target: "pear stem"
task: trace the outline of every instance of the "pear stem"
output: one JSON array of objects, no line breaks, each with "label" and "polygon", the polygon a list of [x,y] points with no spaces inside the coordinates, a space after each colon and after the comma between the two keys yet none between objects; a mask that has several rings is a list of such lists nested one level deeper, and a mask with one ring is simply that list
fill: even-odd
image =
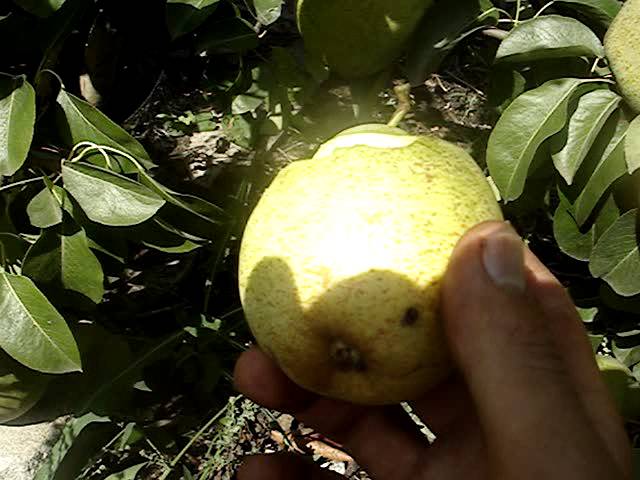
[{"label": "pear stem", "polygon": [[387,125],[391,127],[397,127],[404,118],[412,109],[412,104],[410,96],[411,86],[410,84],[405,82],[397,85],[394,88],[394,92],[398,100],[398,105],[393,116]]}]

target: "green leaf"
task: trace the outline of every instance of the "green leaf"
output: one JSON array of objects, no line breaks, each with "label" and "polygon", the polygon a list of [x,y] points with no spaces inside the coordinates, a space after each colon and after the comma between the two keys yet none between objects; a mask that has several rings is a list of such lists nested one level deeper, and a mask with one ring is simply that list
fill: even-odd
[{"label": "green leaf", "polygon": [[276,21],[281,16],[284,0],[253,0],[253,4],[256,11],[258,21],[264,25],[269,25]]},{"label": "green leaf", "polygon": [[555,167],[569,185],[571,185],[575,175],[590,150],[603,126],[621,102],[622,98],[614,92],[604,89],[589,92],[579,98],[577,106],[562,134],[554,135],[550,146]]},{"label": "green leaf", "polygon": [[617,294],[607,283],[602,283],[599,288],[598,295],[603,304],[619,313],[624,313],[624,316],[632,318],[640,314],[640,295],[636,295],[631,297],[624,297]]},{"label": "green leaf", "polygon": [[253,83],[249,90],[243,94],[236,96],[232,103],[232,113],[235,115],[239,115],[250,112],[254,112],[259,107],[268,99],[269,93],[261,88],[257,83]]},{"label": "green leaf", "polygon": [[76,343],[64,319],[37,288],[29,278],[0,271],[0,331],[4,332],[0,337],[0,347],[13,358],[31,369],[45,373],[58,374],[81,371],[81,361]]},{"label": "green leaf", "polygon": [[65,188],[77,201],[90,220],[104,225],[115,226],[128,226],[141,223],[152,217],[166,203],[163,199],[150,189],[126,177],[92,165],[77,163],[73,164],[65,163],[62,168],[62,174]]},{"label": "green leaf", "polygon": [[0,232],[0,261],[2,265],[20,265],[30,245],[24,238],[12,233]]},{"label": "green leaf", "polygon": [[613,183],[627,172],[627,167],[625,159],[624,142],[629,124],[618,111],[618,116],[610,119],[616,121],[615,130],[612,135],[605,128],[602,132],[601,138],[597,139],[589,155],[596,164],[575,204],[575,218],[579,225],[583,225],[588,219],[598,202]]},{"label": "green leaf", "polygon": [[632,174],[640,168],[640,116],[637,116],[631,123],[628,128],[625,140],[625,154],[628,174]]},{"label": "green leaf", "polygon": [[640,347],[638,346],[630,348],[621,348],[614,339],[612,343],[612,352],[615,358],[626,366],[630,368],[636,364],[640,362]]},{"label": "green leaf", "polygon": [[558,206],[554,215],[553,222],[553,227],[554,237],[561,251],[575,259],[588,262],[593,245],[591,231],[585,233],[581,232],[572,215],[572,206],[568,203],[566,199],[563,199]]},{"label": "green leaf", "polygon": [[497,66],[492,69],[488,95],[490,104],[495,108],[497,114],[501,115],[510,104],[525,91],[527,82],[525,77],[518,70],[507,69]]},{"label": "green leaf", "polygon": [[523,22],[513,29],[506,39],[501,43],[496,56],[496,61],[527,62],[544,59],[587,56],[601,58],[605,56],[603,45],[595,33],[585,25],[572,18],[555,15],[545,15]]},{"label": "green leaf", "polygon": [[159,220],[153,219],[134,228],[133,236],[144,245],[157,250],[167,253],[177,254],[188,253],[202,247],[202,243],[197,243],[191,238],[187,238],[179,232]]},{"label": "green leaf", "polygon": [[140,172],[139,177],[140,183],[148,187],[156,193],[169,204],[173,205],[205,222],[209,223],[213,226],[218,225],[221,217],[227,217],[223,209],[201,198],[171,190],[158,182],[145,172]]},{"label": "green leaf", "polygon": [[230,115],[222,118],[222,128],[226,137],[232,142],[244,148],[251,148],[255,140],[255,134],[252,123],[243,115]]},{"label": "green leaf", "polygon": [[615,202],[613,195],[610,195],[599,211],[594,223],[588,231],[582,231],[575,220],[574,208],[560,190],[559,192],[560,202],[554,216],[553,223],[554,236],[561,251],[573,258],[583,261],[589,261],[593,247],[601,236],[620,216],[620,212]]},{"label": "green leaf", "polygon": [[207,25],[207,29],[198,38],[196,42],[196,49],[199,53],[205,51],[211,53],[242,53],[255,48],[258,44],[258,37],[255,31],[248,22],[241,18],[237,17],[224,20]]},{"label": "green leaf", "polygon": [[100,252],[123,264],[128,251],[127,240],[123,235],[114,235],[112,227],[107,227],[101,224],[91,221],[79,205],[77,201],[62,188],[54,185],[53,191],[57,199],[59,199],[64,211],[70,215],[76,223],[84,229],[86,235],[89,248],[96,252]]},{"label": "green leaf", "polygon": [[409,49],[406,65],[408,78],[411,84],[415,86],[423,83],[429,75],[437,71],[442,61],[451,51],[457,45],[475,31],[467,31],[473,24],[484,22],[491,17],[494,10],[490,2],[483,0],[456,0],[456,8],[452,8],[448,2],[443,1],[435,2],[424,16],[416,30],[413,41]]},{"label": "green leaf", "polygon": [[597,84],[582,79],[561,79],[550,81],[539,87],[521,95],[510,104],[498,121],[489,139],[487,151],[487,163],[492,177],[505,202],[515,200],[522,194],[530,166],[539,148],[543,142],[560,131],[568,121],[570,101],[583,90],[597,88]]},{"label": "green leaf", "polygon": [[617,0],[556,0],[557,4],[566,6],[584,14],[596,20],[605,27],[608,27],[620,10],[622,3]]},{"label": "green leaf", "polygon": [[28,276],[37,283],[45,285],[60,286],[66,290],[73,291],[84,295],[96,303],[100,302],[104,293],[104,277],[101,265],[89,247],[85,232],[68,217],[61,226],[44,230],[38,239],[29,250],[25,258],[22,273]]},{"label": "green leaf", "polygon": [[617,221],[621,214],[621,212],[615,201],[615,196],[612,194],[601,207],[596,218],[591,230],[591,234],[593,241],[593,245],[595,245],[602,235],[606,231]]},{"label": "green leaf", "polygon": [[527,88],[529,89],[538,87],[551,80],[557,80],[563,78],[593,78],[592,67],[592,63],[586,57],[571,57],[567,58],[557,58],[538,60],[531,65],[506,62],[495,64],[499,67],[505,67],[518,68],[527,81]]},{"label": "green leaf", "polygon": [[61,223],[63,218],[62,211],[63,198],[57,198],[52,185],[46,185],[44,189],[33,198],[29,203],[27,207],[27,214],[32,225],[39,228],[47,228]]},{"label": "green leaf", "polygon": [[35,92],[32,86],[22,77],[14,77],[0,73],[0,175],[11,176],[21,168],[27,157],[33,137],[36,115]]},{"label": "green leaf", "polygon": [[637,222],[638,210],[634,209],[621,216],[601,237],[592,252],[589,268],[594,277],[601,278],[608,283],[615,292],[626,297],[632,296],[640,293],[640,254],[637,233]]},{"label": "green leaf", "polygon": [[[152,167],[153,163],[145,150],[139,142],[97,109],[88,103],[62,89],[56,98],[64,113],[66,121],[62,133],[69,147],[84,141],[88,141],[97,144],[111,147],[129,154],[148,168]],[[123,159],[124,166],[123,173],[133,173],[139,171],[128,160]]]},{"label": "green leaf", "polygon": [[585,323],[589,323],[593,322],[595,318],[598,313],[598,308],[581,308],[577,307],[577,311],[579,315],[581,320]]},{"label": "green leaf", "polygon": [[47,17],[58,11],[62,7],[66,0],[13,0],[16,4],[26,11],[39,17]]},{"label": "green leaf", "polygon": [[596,353],[604,338],[604,335],[598,335],[588,334],[588,337],[594,354]]},{"label": "green leaf", "polygon": [[126,469],[116,473],[112,474],[105,478],[105,480],[134,480],[140,470],[148,464],[148,462],[144,462],[130,467]]},{"label": "green leaf", "polygon": [[93,413],[88,413],[80,417],[72,419],[66,423],[56,443],[50,448],[50,452],[43,461],[34,477],[34,480],[53,480],[57,478],[56,474],[67,454],[72,448],[75,442],[85,429],[95,424],[106,423],[110,422],[109,417],[99,416]]},{"label": "green leaf", "polygon": [[194,30],[207,20],[215,10],[220,0],[167,0],[166,11],[166,16],[167,24],[171,37],[175,39]]},{"label": "green leaf", "polygon": [[34,372],[24,367],[0,351],[0,425],[4,423],[18,418],[31,409],[40,399],[43,395],[49,382],[49,377]]},{"label": "green leaf", "polygon": [[620,413],[626,418],[636,420],[640,412],[640,388],[630,369],[614,358],[596,355],[596,360],[604,381],[608,388]]},{"label": "green leaf", "polygon": [[116,443],[114,444],[117,450],[122,451],[128,446],[134,445],[141,440],[145,438],[145,435],[141,428],[134,422],[129,422],[125,427],[123,433]]}]

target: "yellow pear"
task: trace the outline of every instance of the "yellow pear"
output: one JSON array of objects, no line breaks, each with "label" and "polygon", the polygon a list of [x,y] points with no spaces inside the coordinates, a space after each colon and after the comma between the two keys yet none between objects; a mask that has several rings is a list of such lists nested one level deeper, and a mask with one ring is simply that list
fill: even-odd
[{"label": "yellow pear", "polygon": [[298,0],[297,9],[297,22],[307,50],[312,55],[325,61],[331,69],[344,78],[357,78],[373,74],[386,68],[401,54],[407,41],[416,28],[425,11],[433,2],[428,0]]},{"label": "yellow pear", "polygon": [[640,0],[627,0],[620,11],[614,19],[605,37],[605,50],[611,68],[616,78],[621,92],[625,99],[636,113],[640,113]]},{"label": "yellow pear", "polygon": [[450,373],[450,362],[438,311],[440,283],[455,244],[470,227],[487,220],[498,220],[503,217],[490,185],[473,159],[458,146],[432,136],[418,137],[384,125],[367,125],[347,130],[320,147],[313,159],[296,161],[282,170],[263,194],[249,220],[242,239],[239,263],[239,289],[247,321],[261,348],[271,356],[295,383],[320,394],[361,404],[390,404],[418,397]]}]

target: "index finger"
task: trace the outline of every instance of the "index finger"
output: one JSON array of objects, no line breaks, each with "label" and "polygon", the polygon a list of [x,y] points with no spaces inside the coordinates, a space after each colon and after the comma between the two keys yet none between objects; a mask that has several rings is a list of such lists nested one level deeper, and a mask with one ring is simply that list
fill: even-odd
[{"label": "index finger", "polygon": [[572,380],[578,392],[579,399],[585,411],[602,437],[610,453],[623,470],[630,474],[631,454],[628,437],[623,428],[623,423],[610,394],[599,372],[584,324],[580,319],[573,302],[566,290],[547,268],[530,250],[525,249],[525,261],[530,273],[531,292],[548,318],[553,319],[549,323],[552,338]]},{"label": "index finger", "polygon": [[445,330],[455,360],[465,378],[477,409],[479,419],[487,438],[487,446],[504,470],[498,473],[508,476],[518,474],[511,468],[552,465],[563,471],[588,478],[611,477],[611,473],[619,470],[609,455],[596,465],[587,466],[584,459],[602,457],[603,440],[587,416],[563,353],[553,339],[554,333],[549,325],[554,322],[541,308],[541,300],[531,295],[525,264],[524,243],[510,226],[485,224],[471,230],[456,246],[443,282],[442,305]]}]

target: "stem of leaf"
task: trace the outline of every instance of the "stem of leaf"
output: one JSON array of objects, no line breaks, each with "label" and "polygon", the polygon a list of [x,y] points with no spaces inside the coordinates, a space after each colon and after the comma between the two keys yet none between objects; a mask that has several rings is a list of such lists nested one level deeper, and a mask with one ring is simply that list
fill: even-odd
[{"label": "stem of leaf", "polygon": [[0,187],[0,192],[8,190],[17,187],[36,182],[41,181],[46,177],[43,176],[39,176],[41,177],[37,177],[20,181],[16,182]]},{"label": "stem of leaf", "polygon": [[58,81],[62,89],[65,89],[65,86],[62,80],[62,79],[57,73],[50,69],[43,69],[38,72],[38,73],[36,77],[36,82],[38,82],[41,75],[45,73],[49,74],[56,78]]},{"label": "stem of leaf", "polygon": [[181,459],[188,451],[195,442],[198,439],[225,413],[229,405],[228,403],[212,417],[190,440],[185,446],[174,458],[170,463],[169,468],[165,470],[159,480],[165,480]]},{"label": "stem of leaf", "polygon": [[496,39],[501,41],[505,39],[509,34],[507,31],[496,28],[483,29],[482,34],[485,36]]},{"label": "stem of leaf", "polygon": [[543,6],[534,16],[534,18],[538,18],[544,11],[555,3],[555,0],[552,0]]},{"label": "stem of leaf", "polygon": [[489,15],[495,11],[499,13],[503,14],[508,18],[506,19],[499,19],[498,22],[509,22],[513,23],[513,18],[509,12],[503,9],[496,7],[494,7],[481,14],[479,18],[481,18],[487,15]]},{"label": "stem of leaf", "polygon": [[[112,147],[97,144],[90,142],[80,142],[74,146],[70,153],[68,162],[72,163],[80,160],[90,152],[96,150],[103,155],[108,166],[113,171],[113,166],[109,157],[108,152],[121,156],[131,161],[136,168],[142,173],[146,172],[146,169],[132,156],[127,153]],[[86,147],[77,155],[73,156],[79,147]]]},{"label": "stem of leaf", "polygon": [[6,270],[7,266],[6,265],[6,255],[4,243],[0,242],[0,260],[1,262],[0,267],[4,270]]}]

